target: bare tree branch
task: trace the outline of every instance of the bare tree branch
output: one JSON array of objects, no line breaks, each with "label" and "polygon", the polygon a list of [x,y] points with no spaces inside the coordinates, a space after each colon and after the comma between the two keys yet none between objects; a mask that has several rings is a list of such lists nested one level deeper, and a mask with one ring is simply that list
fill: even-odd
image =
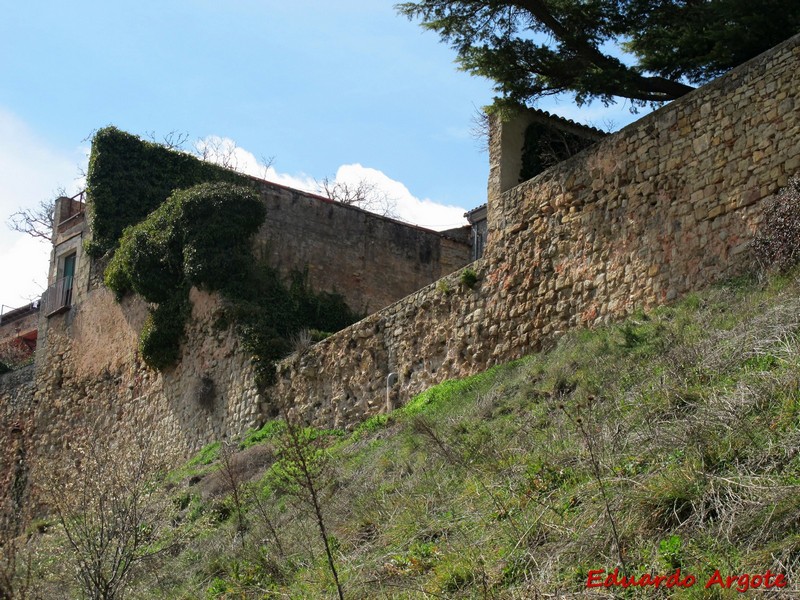
[{"label": "bare tree branch", "polygon": [[33,237],[50,242],[54,224],[54,211],[56,198],[62,196],[66,195],[65,188],[59,188],[51,199],[43,200],[36,206],[32,208],[21,208],[10,216],[7,222],[8,227],[13,231],[24,233]]},{"label": "bare tree branch", "polygon": [[185,145],[189,138],[189,133],[173,130],[167,133],[160,139],[156,138],[155,132],[151,131],[146,133],[146,137],[152,142],[160,145],[170,150],[185,151]]},{"label": "bare tree branch", "polygon": [[396,207],[396,200],[378,187],[375,183],[362,179],[353,184],[325,178],[316,183],[324,195],[330,199],[346,206],[354,206],[385,217],[398,218]]},{"label": "bare tree branch", "polygon": [[107,600],[121,598],[137,564],[165,551],[177,543],[179,532],[172,529],[175,507],[168,497],[160,492],[157,484],[159,475],[165,472],[169,462],[168,458],[157,453],[148,441],[140,440],[117,446],[102,444],[96,436],[90,436],[85,446],[74,448],[74,466],[55,469],[45,493],[46,500],[52,508],[65,536],[75,571],[76,580],[86,597]]}]

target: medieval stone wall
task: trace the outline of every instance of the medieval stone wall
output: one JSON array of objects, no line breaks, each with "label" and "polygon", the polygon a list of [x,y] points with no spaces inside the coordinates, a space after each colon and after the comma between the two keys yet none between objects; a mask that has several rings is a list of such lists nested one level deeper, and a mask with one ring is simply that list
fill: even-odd
[{"label": "medieval stone wall", "polygon": [[[55,232],[49,279],[54,284],[63,274],[64,257],[77,254],[71,308],[39,316],[39,343],[35,367],[0,376],[0,407],[4,411],[0,439],[0,490],[5,498],[25,498],[29,483],[46,481],[46,465],[62,459],[70,449],[92,438],[129,439],[131,435],[145,436],[153,446],[165,452],[187,455],[211,442],[242,434],[275,414],[275,407],[258,392],[250,359],[232,330],[217,327],[220,298],[194,289],[190,293],[192,309],[179,364],[160,373],[149,369],[138,356],[138,337],[148,312],[144,300],[129,295],[120,302],[102,284],[103,261],[91,261],[83,251],[83,239],[89,233],[81,214]],[[268,215],[254,242],[254,253],[284,274],[307,269],[309,282],[314,289],[341,293],[356,311],[376,310],[468,262],[470,247],[466,240],[414,227],[268,182],[259,182]]]},{"label": "medieval stone wall", "polygon": [[118,303],[108,289],[98,288],[88,292],[84,301],[72,310],[48,319],[47,344],[38,350],[35,389],[39,412],[47,415],[46,426],[36,431],[44,447],[57,447],[70,437],[70,431],[98,424],[102,430],[120,432],[126,429],[152,432],[152,443],[188,453],[212,441],[241,433],[259,424],[266,409],[260,402],[256,389],[254,372],[246,353],[240,350],[238,337],[229,329],[219,329],[216,324],[220,303],[217,296],[191,289],[192,314],[188,323],[180,363],[161,372],[148,368],[138,356],[137,338],[147,314],[146,306],[139,298],[129,297]]},{"label": "medieval stone wall", "polygon": [[192,289],[190,296],[193,306],[180,364],[163,372],[155,372],[142,363],[136,350],[138,334],[146,316],[146,306],[137,298],[126,298],[119,304],[105,287],[86,291],[85,301],[69,311],[47,318],[47,343],[37,350],[35,374],[32,366],[0,376],[0,495],[15,515],[19,512],[10,504],[24,502],[34,486],[47,485],[49,467],[66,459],[71,450],[92,440],[101,444],[116,440],[143,439],[163,456],[186,456],[211,442],[232,437],[260,425],[271,409],[264,404],[256,389],[254,373],[247,354],[240,350],[238,338],[228,329],[214,327],[220,300],[214,296]]},{"label": "medieval stone wall", "polygon": [[346,426],[383,408],[387,374],[398,373],[397,401],[401,403],[434,383],[477,372],[542,348],[566,330],[620,318],[638,307],[648,308],[749,268],[748,241],[759,221],[761,204],[800,169],[800,40],[798,36],[714,82],[657,111],[533,179],[503,192],[502,187],[501,128],[494,127],[489,210],[489,243],[483,261],[472,266],[480,275],[474,290],[462,287],[457,274],[427,287],[322,342],[305,355],[284,361],[274,395],[295,403],[298,411],[319,424]]},{"label": "medieval stone wall", "polygon": [[286,275],[292,270],[307,270],[310,284],[314,289],[341,293],[352,309],[365,314],[376,311],[466,264],[470,259],[471,246],[467,241],[375,215],[355,207],[342,205],[320,197],[265,182],[261,184],[261,193],[267,207],[267,218],[256,238],[257,253]]},{"label": "medieval stone wall", "polygon": [[35,428],[33,364],[23,368],[0,376],[0,511],[8,515],[19,515],[25,518],[23,509],[29,495],[30,461],[28,456],[33,445],[32,434]]}]

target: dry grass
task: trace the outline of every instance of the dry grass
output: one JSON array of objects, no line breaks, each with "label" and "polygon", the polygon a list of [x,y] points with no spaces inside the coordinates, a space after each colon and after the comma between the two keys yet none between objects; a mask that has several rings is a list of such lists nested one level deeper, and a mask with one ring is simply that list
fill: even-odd
[{"label": "dry grass", "polygon": [[[328,464],[318,497],[345,598],[584,598],[588,570],[623,567],[631,574],[669,574],[678,568],[704,582],[716,568],[726,574],[771,571],[785,574],[792,590],[782,597],[800,594],[800,370],[800,286],[790,277],[760,285],[737,281],[616,326],[569,335],[552,351],[460,381],[442,384],[389,416],[370,420],[350,437],[321,432],[317,448]],[[268,426],[248,441],[259,444],[226,460],[241,492],[242,527],[230,498],[232,477],[221,472],[195,475],[201,482],[171,490],[186,500],[180,523],[193,525],[193,538],[154,571],[140,577],[132,598],[336,598],[314,508],[278,481],[273,452],[282,429]],[[701,583],[684,590],[628,589],[625,598],[729,598],[728,590],[709,591]],[[621,597],[618,589],[591,590],[591,598]]]}]

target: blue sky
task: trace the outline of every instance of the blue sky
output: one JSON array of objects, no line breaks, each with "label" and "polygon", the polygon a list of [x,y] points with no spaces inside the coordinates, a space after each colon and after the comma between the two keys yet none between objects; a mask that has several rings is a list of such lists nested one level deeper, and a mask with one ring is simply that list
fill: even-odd
[{"label": "blue sky", "polygon": [[[41,0],[5,5],[0,26],[0,222],[20,207],[33,206],[62,187],[77,193],[92,131],[110,124],[144,137],[152,133],[158,140],[171,131],[185,132],[193,140],[214,136],[235,142],[242,169],[256,170],[261,159],[275,157],[267,178],[306,187],[323,178],[369,178],[401,202],[401,216],[422,225],[440,228],[459,225],[461,212],[484,202],[489,159],[470,134],[476,109],[492,101],[491,82],[457,71],[452,50],[416,24],[396,14],[391,0],[364,0],[275,2],[271,0],[190,0],[119,2]],[[0,304],[21,305],[40,292],[46,279],[47,245],[0,226]],[[622,105],[608,111],[598,104],[579,109],[565,99],[541,104],[541,108],[604,128],[608,118],[618,127],[636,118]]]}]

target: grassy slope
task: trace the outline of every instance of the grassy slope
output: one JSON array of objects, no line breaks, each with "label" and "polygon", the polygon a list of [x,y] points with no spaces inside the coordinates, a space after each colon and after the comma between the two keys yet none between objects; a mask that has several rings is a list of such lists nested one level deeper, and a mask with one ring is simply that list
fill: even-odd
[{"label": "grassy slope", "polygon": [[[324,433],[330,459],[320,476],[325,516],[347,598],[535,598],[538,593],[583,596],[589,569],[611,569],[623,563],[630,573],[671,573],[677,568],[697,576],[698,583],[686,590],[631,589],[618,597],[741,598],[734,590],[703,590],[703,585],[716,568],[726,575],[771,570],[785,573],[795,594],[800,594],[800,284],[789,277],[761,286],[741,280],[685,299],[677,305],[630,317],[624,324],[569,335],[554,349],[467,379],[438,385],[391,415],[374,418],[351,435]],[[150,563],[147,573],[140,573],[131,598],[327,598],[336,596],[309,505],[295,497],[274,464],[238,490],[246,497],[245,531],[239,534],[236,508],[218,471],[216,495],[208,491],[218,455],[216,446],[172,478],[183,482],[169,493],[181,495],[183,526],[191,525],[191,539],[178,551]],[[268,465],[280,451],[282,428],[270,423],[264,431],[247,439]],[[242,454],[236,471],[241,479],[249,476],[247,455]],[[185,483],[197,468],[206,474],[199,484]],[[610,597],[607,591],[592,590],[589,597]]]}]

